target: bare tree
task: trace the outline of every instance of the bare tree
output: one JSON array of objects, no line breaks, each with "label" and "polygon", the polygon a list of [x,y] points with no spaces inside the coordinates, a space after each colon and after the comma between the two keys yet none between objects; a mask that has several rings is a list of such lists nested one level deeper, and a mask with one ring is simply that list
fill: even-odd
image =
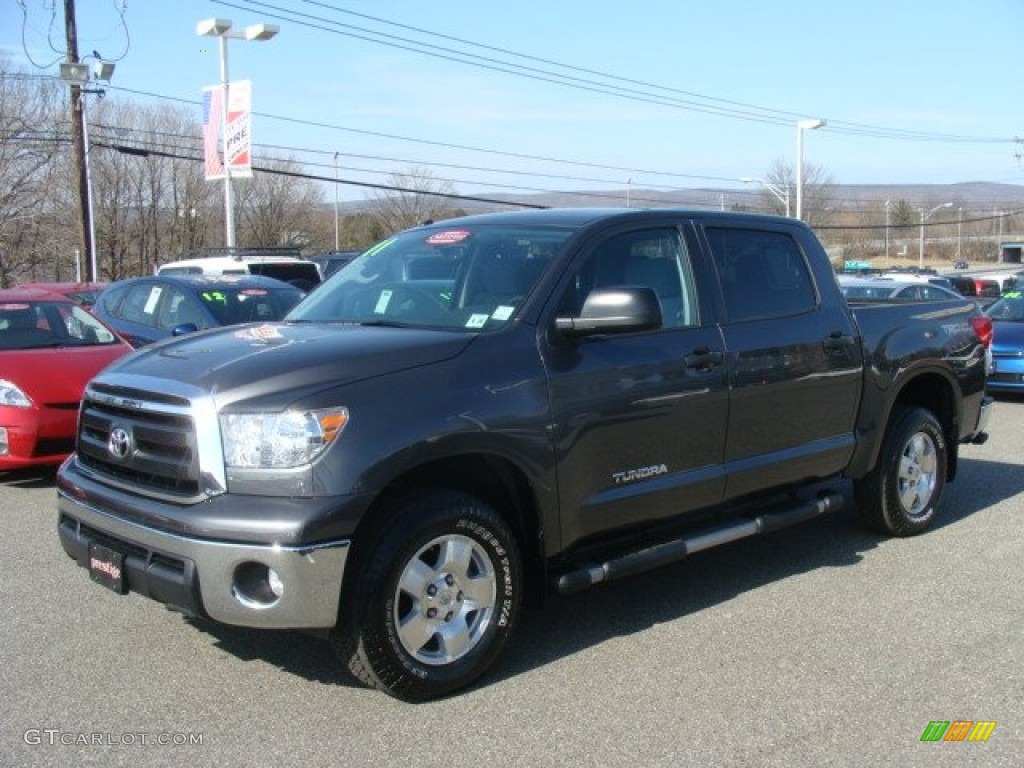
[{"label": "bare tree", "polygon": [[239,191],[237,208],[240,214],[240,240],[248,246],[289,246],[304,247],[309,244],[317,224],[317,215],[322,205],[323,190],[316,182],[302,177],[302,168],[292,157],[278,159],[265,159],[260,162],[268,171],[255,171],[252,179],[235,185]]},{"label": "bare tree", "polygon": [[448,196],[455,194],[455,189],[450,182],[436,178],[428,169],[413,166],[404,173],[394,173],[388,179],[387,184],[399,191],[380,191],[373,195],[376,202],[374,214],[384,231],[389,234],[414,226],[428,220],[437,220],[451,217],[454,213]]},{"label": "bare tree", "polygon": [[[824,168],[805,163],[802,192],[803,204],[803,220],[813,227],[822,224],[827,218],[832,202],[832,197],[829,190],[836,183]],[[789,190],[791,201],[791,210],[795,210],[795,171],[792,165],[782,158],[778,158],[767,172],[766,180],[778,188]],[[784,204],[766,189],[763,194],[768,210],[784,213]]]},{"label": "bare tree", "polygon": [[[51,263],[63,256],[69,263],[74,254],[73,248],[67,248],[53,237],[63,228],[54,225],[67,214],[61,208],[68,198],[60,193],[61,184],[54,184],[54,174],[64,136],[58,116],[64,91],[51,81],[13,70],[6,59],[0,59],[0,286],[8,286],[24,278],[32,278],[38,273],[49,276]],[[58,273],[62,265],[54,264]]]}]

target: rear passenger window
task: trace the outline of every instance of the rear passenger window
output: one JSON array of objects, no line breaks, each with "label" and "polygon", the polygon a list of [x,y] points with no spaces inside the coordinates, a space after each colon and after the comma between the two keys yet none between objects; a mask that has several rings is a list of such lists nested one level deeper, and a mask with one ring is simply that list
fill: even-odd
[{"label": "rear passenger window", "polygon": [[816,305],[816,294],[809,269],[800,249],[792,237],[785,233],[712,227],[707,227],[706,232],[720,281],[728,319],[731,322],[797,315],[811,311]]}]

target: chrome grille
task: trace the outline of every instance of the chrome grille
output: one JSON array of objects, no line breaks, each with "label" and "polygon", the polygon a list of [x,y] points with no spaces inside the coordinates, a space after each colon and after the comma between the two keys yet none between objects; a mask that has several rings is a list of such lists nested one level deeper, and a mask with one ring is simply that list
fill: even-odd
[{"label": "chrome grille", "polygon": [[[180,500],[193,499],[201,495],[201,475],[194,418],[187,399],[94,383],[88,389],[82,403],[79,419],[77,450],[78,462],[100,479],[135,492]],[[123,456],[112,448],[114,431],[122,438]]]}]

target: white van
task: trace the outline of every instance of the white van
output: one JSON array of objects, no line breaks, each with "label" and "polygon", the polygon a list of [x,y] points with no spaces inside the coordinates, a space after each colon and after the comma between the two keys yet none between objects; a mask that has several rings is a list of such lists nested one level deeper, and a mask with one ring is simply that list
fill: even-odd
[{"label": "white van", "polygon": [[216,275],[245,274],[263,275],[286,282],[305,291],[309,291],[321,281],[320,271],[315,263],[304,259],[292,256],[264,255],[244,252],[234,256],[219,256],[215,255],[178,260],[161,265],[156,270],[156,275]]}]

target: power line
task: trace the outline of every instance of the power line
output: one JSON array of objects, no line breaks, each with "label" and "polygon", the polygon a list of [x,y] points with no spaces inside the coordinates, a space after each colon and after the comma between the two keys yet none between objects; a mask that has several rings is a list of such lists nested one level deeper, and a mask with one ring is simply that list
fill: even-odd
[{"label": "power line", "polygon": [[[250,0],[247,7],[223,0],[212,0],[217,4],[245,10],[254,5],[262,8],[265,15],[304,27],[424,55],[531,79],[643,102],[748,121],[789,126],[803,114],[719,98],[570,65],[524,54],[348,11],[326,3],[303,0],[306,4],[343,14],[351,15],[448,41],[597,77],[611,82],[604,82],[497,59],[351,25],[327,17],[304,13],[270,3]],[[968,136],[890,128],[829,118],[829,125],[833,132],[896,140],[927,141],[954,143],[1013,143],[1013,138]]]}]

